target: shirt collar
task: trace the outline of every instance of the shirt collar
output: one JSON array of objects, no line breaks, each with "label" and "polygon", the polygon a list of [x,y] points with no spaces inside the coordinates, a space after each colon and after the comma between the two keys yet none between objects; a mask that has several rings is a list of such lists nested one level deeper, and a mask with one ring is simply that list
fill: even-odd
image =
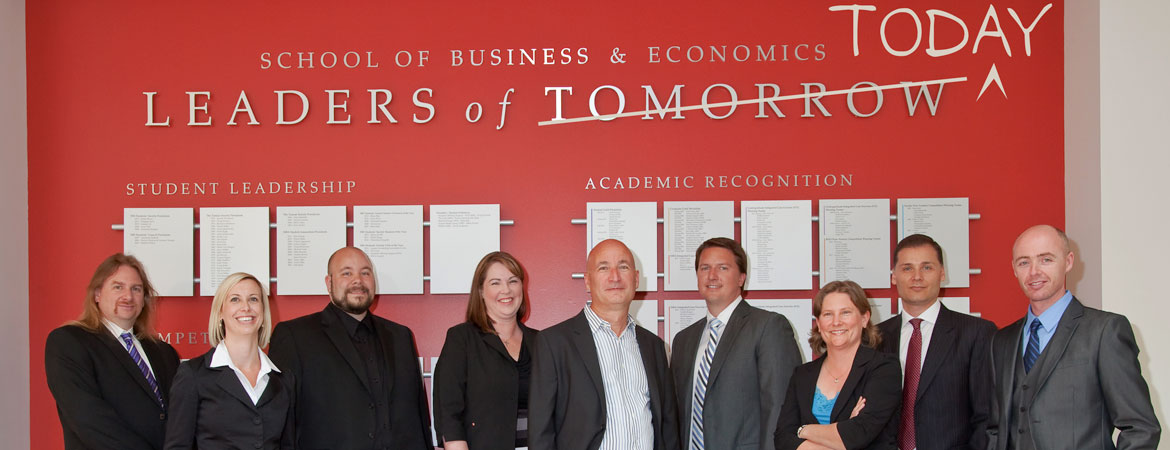
[{"label": "shirt collar", "polygon": [[330,301],[329,307],[337,316],[345,328],[348,334],[351,339],[355,338],[357,334],[359,326],[366,325],[368,331],[372,331],[372,321],[368,320],[370,315],[368,311],[366,316],[360,321],[355,318],[344,311],[331,302]]},{"label": "shirt collar", "polygon": [[[934,303],[921,314],[917,318],[921,319],[925,322],[933,325],[937,322],[938,316],[941,310],[941,300],[936,299]],[[910,320],[916,318],[911,316],[903,310],[901,315],[902,319],[902,326],[905,327],[910,326]]]},{"label": "shirt collar", "polygon": [[1064,294],[1060,299],[1038,316],[1034,315],[1029,304],[1027,310],[1025,326],[1030,327],[1031,322],[1036,319],[1040,320],[1041,325],[1045,331],[1053,331],[1059,323],[1060,319],[1071,302],[1073,296],[1070,291],[1066,290]]},{"label": "shirt collar", "polygon": [[[602,330],[612,330],[611,323],[601,318],[587,305],[584,309],[585,315],[591,330],[595,331]],[[632,316],[627,313],[627,318],[626,331],[632,331],[636,325]]]},{"label": "shirt collar", "polygon": [[729,321],[735,309],[742,301],[742,296],[737,296],[737,298],[721,311],[718,316],[712,316],[708,309],[707,316],[707,323],[710,323],[713,318],[718,318],[722,324],[726,325]]},{"label": "shirt collar", "polygon": [[[213,353],[209,367],[216,368],[225,366],[230,368],[235,371],[239,371],[232,361],[228,352],[225,342],[221,341],[216,347]],[[267,356],[264,352],[258,349],[259,356],[261,365],[259,375],[263,375],[273,371],[280,373],[281,372],[271,360]]]},{"label": "shirt collar", "polygon": [[136,338],[133,330],[127,330],[123,329],[119,326],[111,321],[104,318],[101,320],[108,330],[121,342],[121,335],[128,332],[131,336]]}]

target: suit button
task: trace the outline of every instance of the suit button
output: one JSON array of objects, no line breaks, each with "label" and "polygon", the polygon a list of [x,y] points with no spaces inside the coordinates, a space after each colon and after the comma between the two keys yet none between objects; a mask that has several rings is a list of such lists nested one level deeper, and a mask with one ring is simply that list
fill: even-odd
[{"label": "suit button", "polygon": [[1026,412],[1026,407],[1020,407],[1020,412]]},{"label": "suit button", "polygon": [[1026,430],[1021,428],[1017,431],[1021,434],[1025,434],[1026,432]]},{"label": "suit button", "polygon": [[368,435],[368,436],[370,439],[374,439],[374,433],[372,432],[371,431]]},{"label": "suit button", "polygon": [[253,420],[253,424],[259,425],[260,423],[261,425],[261,418],[259,417],[254,417]]},{"label": "suit button", "polygon": [[1029,386],[1025,384],[1026,385],[1022,385],[1022,389],[1025,390],[1026,390],[1030,387]]},{"label": "suit button", "polygon": [[372,403],[369,403],[369,409],[374,409],[375,407],[374,403],[370,402]]},{"label": "suit button", "polygon": [[164,421],[166,420],[166,414],[164,413],[160,413],[159,418]]},{"label": "suit button", "polygon": [[254,448],[258,449],[262,448],[262,442],[255,442],[253,445]]}]

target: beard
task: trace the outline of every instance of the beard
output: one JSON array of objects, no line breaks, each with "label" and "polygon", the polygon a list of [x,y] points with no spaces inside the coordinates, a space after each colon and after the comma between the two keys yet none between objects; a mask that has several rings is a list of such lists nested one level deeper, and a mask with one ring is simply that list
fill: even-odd
[{"label": "beard", "polygon": [[[369,289],[364,286],[358,286],[348,287],[340,296],[335,295],[331,295],[331,300],[333,304],[343,311],[350,314],[365,314],[373,303],[373,296]],[[350,299],[349,294],[364,294],[364,301]]]}]

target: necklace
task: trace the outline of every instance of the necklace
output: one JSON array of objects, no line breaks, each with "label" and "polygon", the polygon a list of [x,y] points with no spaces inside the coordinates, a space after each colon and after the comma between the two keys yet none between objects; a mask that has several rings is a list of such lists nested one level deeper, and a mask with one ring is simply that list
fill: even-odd
[{"label": "necklace", "polygon": [[833,383],[835,384],[839,383],[839,381],[841,377],[839,376],[834,375],[831,370],[829,370],[827,366],[825,368],[830,377],[833,378]]}]

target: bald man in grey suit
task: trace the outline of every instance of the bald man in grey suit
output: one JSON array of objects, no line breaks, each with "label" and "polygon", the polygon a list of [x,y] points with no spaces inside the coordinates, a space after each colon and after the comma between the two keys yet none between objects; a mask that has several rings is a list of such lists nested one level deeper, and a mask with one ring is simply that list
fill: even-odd
[{"label": "bald man in grey suit", "polygon": [[[1157,449],[1161,429],[1152,407],[1148,387],[1142,376],[1137,356],[1138,350],[1131,326],[1124,316],[1085,307],[1065,289],[1065,276],[1072,269],[1074,257],[1064,232],[1047,225],[1040,225],[1028,229],[1018,237],[1013,248],[1013,264],[1016,277],[1030,302],[1026,317],[995,333],[992,341],[990,362],[994,386],[988,431],[990,450],[1019,449],[1056,450],[1073,449]],[[1119,431],[1115,444],[1112,437],[1115,429]]]},{"label": "bald man in grey suit", "polygon": [[[775,446],[773,436],[793,369],[803,361],[791,326],[783,315],[753,307],[742,299],[742,289],[746,279],[746,255],[738,242],[727,238],[713,238],[702,244],[695,253],[698,290],[707,303],[708,316],[679,332],[673,342],[671,369],[675,380],[683,450],[761,449],[772,450]],[[714,326],[715,344],[709,344]]]}]

